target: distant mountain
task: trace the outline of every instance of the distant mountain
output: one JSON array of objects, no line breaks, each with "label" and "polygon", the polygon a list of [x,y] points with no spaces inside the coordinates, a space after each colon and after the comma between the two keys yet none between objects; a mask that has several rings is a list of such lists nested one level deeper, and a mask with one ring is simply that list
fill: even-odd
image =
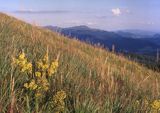
[{"label": "distant mountain", "polygon": [[79,30],[87,30],[91,29],[87,26],[83,25],[79,26],[77,26],[66,28],[66,29]]},{"label": "distant mountain", "polygon": [[160,46],[160,34],[156,34],[151,37],[149,38],[143,38],[143,40],[147,40],[156,44]]},{"label": "distant mountain", "polygon": [[[62,34],[71,38],[76,38],[82,41],[89,42],[87,43],[95,44],[99,43],[105,47],[111,49],[113,44],[114,45],[115,45],[117,51],[121,51],[130,52],[141,54],[155,54],[158,47],[159,49],[160,47],[160,45],[154,42],[153,39],[151,42],[151,35],[146,35],[146,38],[144,33],[143,35],[128,32],[124,32],[120,31],[116,32],[111,32],[97,29],[93,29],[86,26],[78,26],[66,28],[60,28],[56,29],[57,27],[48,26],[44,27],[47,28],[51,30],[60,32]],[[157,36],[156,40],[160,39],[158,36],[160,35],[154,35],[155,37]],[[142,36],[144,37],[141,37]]]},{"label": "distant mountain", "polygon": [[157,34],[157,32],[149,31],[141,30],[133,29],[129,29],[127,30],[121,30],[116,32],[126,34],[130,33],[129,34],[137,36],[138,37],[133,37],[136,38],[147,38],[151,37],[156,34]]},{"label": "distant mountain", "polygon": [[57,26],[46,26],[44,27],[53,31],[61,31],[62,28],[61,28]]},{"label": "distant mountain", "polygon": [[160,45],[160,34],[156,34],[156,36],[155,34],[151,40],[152,41],[158,45]]}]

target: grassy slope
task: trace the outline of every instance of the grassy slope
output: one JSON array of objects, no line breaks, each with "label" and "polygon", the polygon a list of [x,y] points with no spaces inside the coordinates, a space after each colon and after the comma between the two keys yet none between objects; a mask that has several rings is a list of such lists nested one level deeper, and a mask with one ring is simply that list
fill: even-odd
[{"label": "grassy slope", "polygon": [[[53,87],[59,89],[64,89],[70,95],[66,101],[66,112],[70,112],[74,111],[77,113],[92,113],[97,112],[102,113],[123,112],[121,113],[130,112],[142,111],[141,112],[147,111],[148,107],[145,107],[143,100],[148,99],[149,102],[159,97],[159,87],[160,81],[159,76],[160,74],[147,69],[134,62],[129,61],[121,56],[117,56],[100,48],[97,48],[78,41],[76,40],[72,40],[53,32],[27,24],[14,18],[8,16],[4,14],[0,13],[0,112],[6,112],[10,103],[9,94],[10,94],[9,81],[11,72],[11,68],[10,63],[11,56],[15,56],[19,51],[19,50],[24,49],[30,59],[39,59],[45,54],[47,46],[49,47],[49,53],[52,60],[59,52],[61,53],[60,60],[60,67],[57,74],[57,84]],[[15,85],[16,93],[16,110],[26,112],[25,105],[23,104],[24,100],[21,100],[19,90],[21,90],[21,86]],[[136,100],[140,100],[140,105],[136,109],[134,104]],[[17,84],[22,78],[15,76]],[[44,112],[46,110],[42,109],[40,110]],[[21,74],[16,74],[19,76]]]}]

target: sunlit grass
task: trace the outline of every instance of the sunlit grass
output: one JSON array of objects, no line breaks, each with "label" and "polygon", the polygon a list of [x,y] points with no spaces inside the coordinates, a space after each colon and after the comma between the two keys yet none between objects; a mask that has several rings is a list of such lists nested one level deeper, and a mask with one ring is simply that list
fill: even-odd
[{"label": "sunlit grass", "polygon": [[[20,71],[14,71],[12,64],[12,58],[16,56],[23,50],[27,59],[31,63],[34,61],[38,62],[40,58],[41,60],[46,54],[46,49],[48,47],[49,59],[56,59],[58,54],[60,54],[58,61],[58,69],[54,75],[54,79],[50,79],[50,90],[48,94],[47,93],[49,99],[58,91],[64,90],[66,94],[64,113],[140,113],[138,112],[144,113],[153,111],[153,102],[159,99],[160,93],[159,95],[160,74],[141,66],[137,63],[129,61],[122,56],[118,56],[103,49],[91,46],[73,39],[73,40],[67,38],[56,33],[52,33],[51,31],[36,27],[22,22],[6,15],[0,13],[0,112],[5,113],[10,111],[10,113],[15,112],[23,113],[36,111],[36,109],[33,109],[35,105],[35,100],[29,96],[24,96],[24,83],[29,83],[23,75],[25,74]],[[42,104],[47,104],[47,102],[41,102],[40,106],[37,111],[40,113],[52,113],[53,108],[51,109],[47,108]],[[156,112],[158,113],[158,109]]]}]

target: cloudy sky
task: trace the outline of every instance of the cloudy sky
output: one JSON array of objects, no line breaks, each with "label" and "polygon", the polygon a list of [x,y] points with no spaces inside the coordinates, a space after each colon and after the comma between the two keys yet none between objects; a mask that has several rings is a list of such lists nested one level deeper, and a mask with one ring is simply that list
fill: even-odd
[{"label": "cloudy sky", "polygon": [[98,28],[106,30],[110,30],[131,29],[138,29],[160,31],[160,0],[0,0],[0,11],[3,12],[7,13],[30,23],[40,25],[42,26],[49,25],[64,27],[74,26],[81,25],[86,25],[91,27]]}]

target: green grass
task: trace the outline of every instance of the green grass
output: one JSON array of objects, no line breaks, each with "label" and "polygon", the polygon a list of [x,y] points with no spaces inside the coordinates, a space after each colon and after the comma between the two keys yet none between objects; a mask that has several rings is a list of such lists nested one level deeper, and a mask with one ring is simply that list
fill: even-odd
[{"label": "green grass", "polygon": [[[57,33],[54,33],[48,30],[31,25],[23,22],[7,15],[0,13],[0,113],[5,113],[11,111],[10,109],[13,98],[11,88],[11,76],[12,74],[15,80],[14,87],[15,96],[14,97],[13,111],[21,113],[36,112],[33,106],[29,104],[27,107],[26,103],[27,99],[23,93],[23,87],[20,83],[24,80],[24,76],[19,72],[13,73],[11,65],[11,60],[12,56],[16,56],[19,52],[19,51],[24,50],[26,54],[30,61],[39,59],[43,57],[46,52],[46,48],[49,47],[49,55],[51,59],[55,59],[58,53],[60,53],[60,57],[59,61],[60,65],[57,72],[55,76],[55,82],[52,82],[52,86],[53,92],[62,89],[67,92],[67,97],[65,101],[65,109],[64,113],[150,113],[151,111],[150,103],[154,100],[158,99],[160,95],[160,73],[155,72],[144,67],[135,62],[130,61],[126,59],[122,56],[118,56],[112,53],[100,48],[91,46],[73,39],[69,39]],[[53,112],[42,106],[39,109],[38,113],[51,113]],[[144,101],[147,100],[149,104],[147,106]],[[137,105],[137,101],[139,102]]]}]

